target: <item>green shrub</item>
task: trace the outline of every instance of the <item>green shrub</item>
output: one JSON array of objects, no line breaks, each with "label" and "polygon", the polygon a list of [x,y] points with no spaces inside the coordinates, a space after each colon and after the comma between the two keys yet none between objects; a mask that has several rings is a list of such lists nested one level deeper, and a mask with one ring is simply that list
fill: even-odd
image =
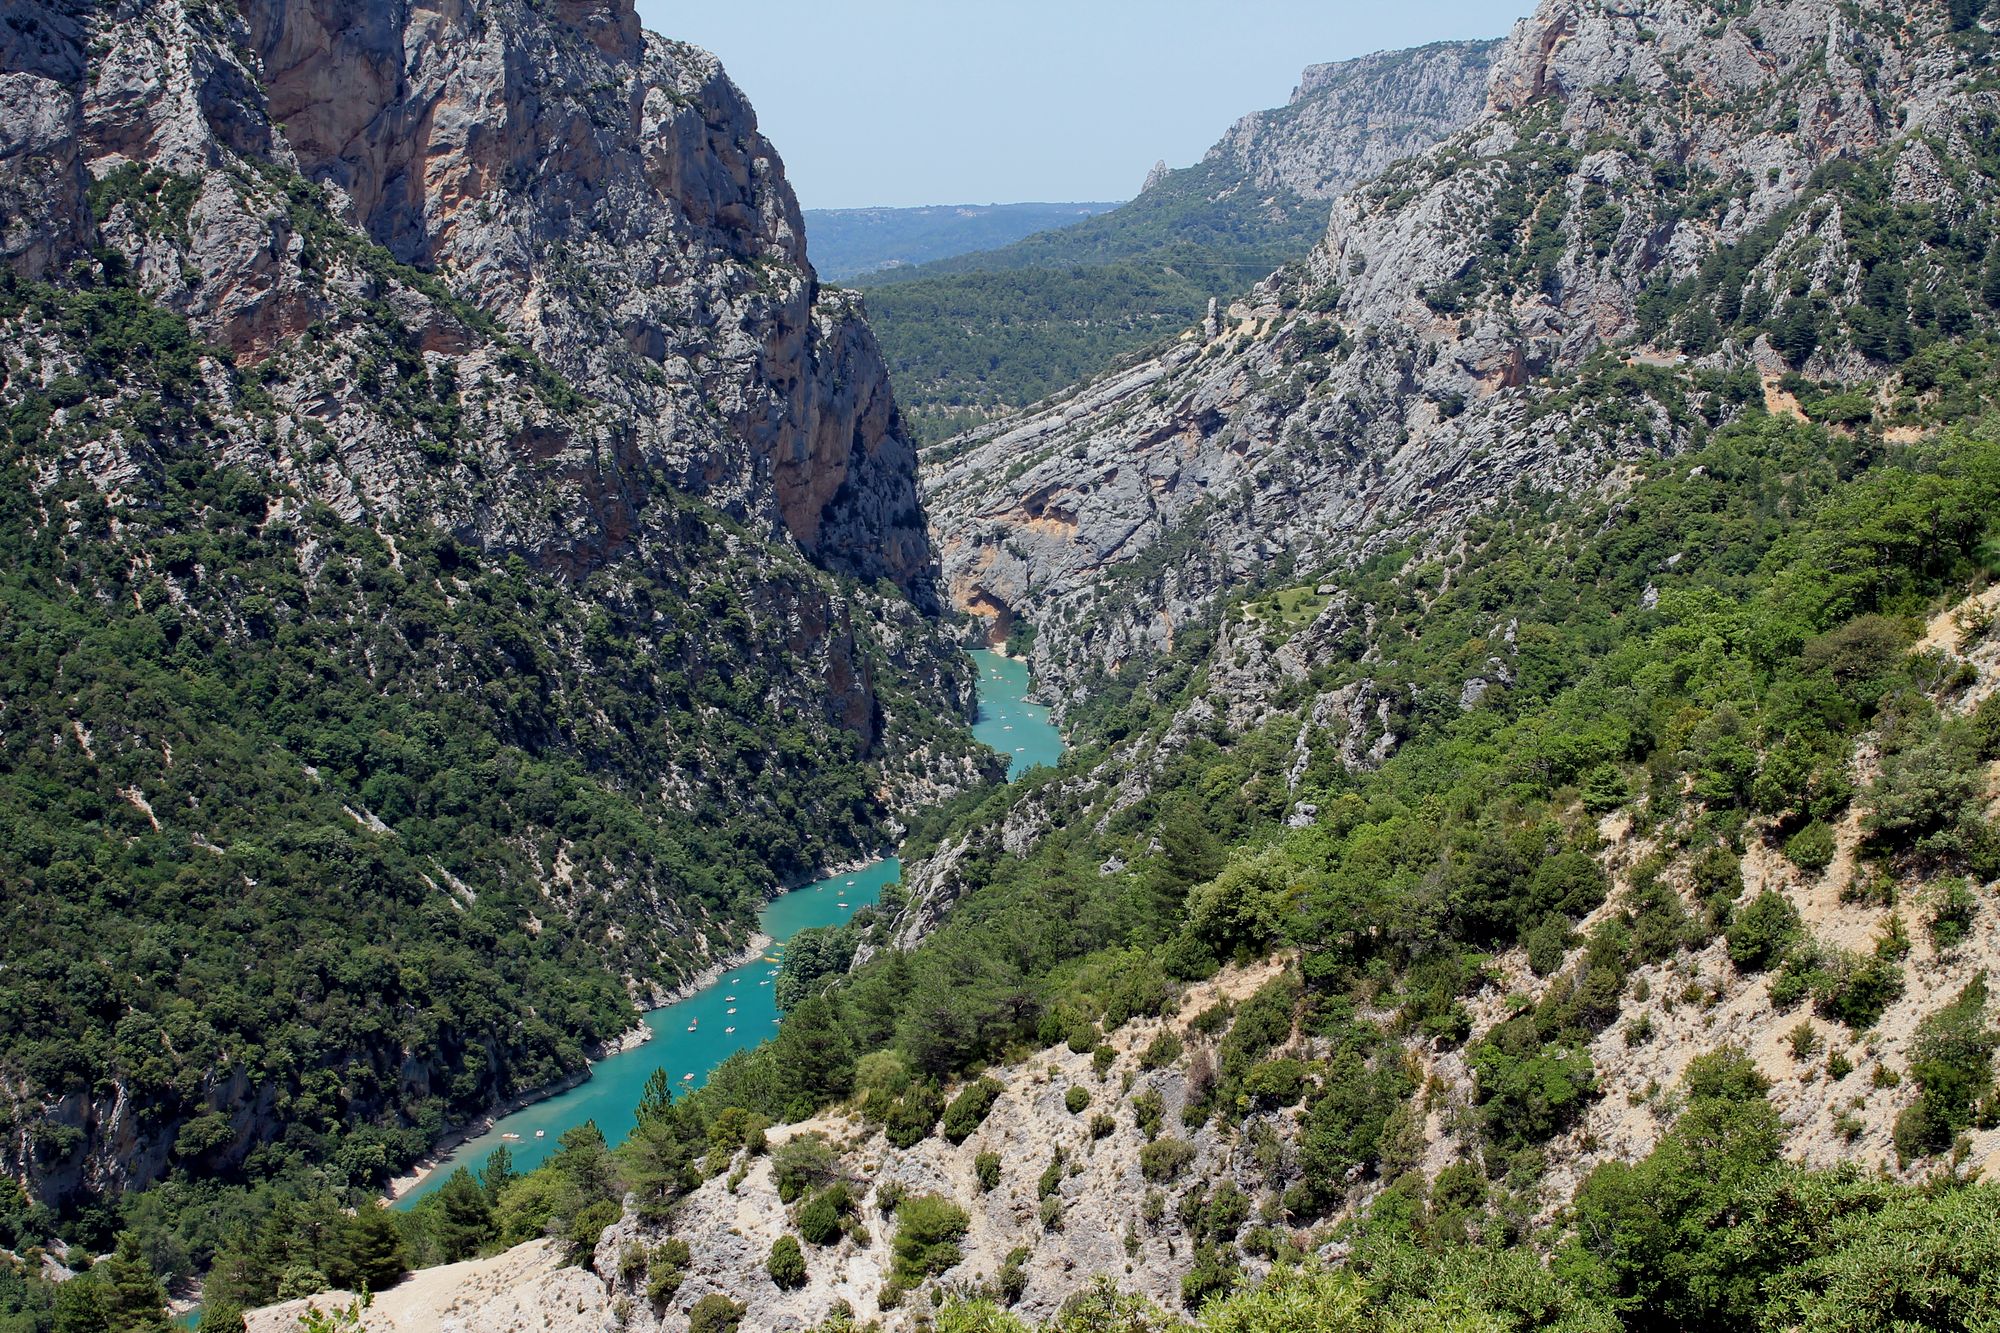
[{"label": "green shrub", "polygon": [[1090,1105],[1090,1093],[1080,1085],[1072,1085],[1065,1091],[1064,1102],[1066,1110],[1073,1115],[1080,1113]]},{"label": "green shrub", "polygon": [[1043,1231],[1056,1232],[1062,1229],[1064,1211],[1063,1202],[1059,1195],[1048,1195],[1041,1200],[1039,1206],[1039,1220]]},{"label": "green shrub", "polygon": [[1946,879],[1937,886],[1935,899],[1927,923],[1929,933],[1935,947],[1941,951],[1954,949],[1969,935],[1978,903],[1969,881],[1955,876]]},{"label": "green shrub", "polygon": [[1233,1004],[1225,998],[1218,1000],[1196,1015],[1190,1022],[1190,1030],[1205,1036],[1214,1036],[1228,1026],[1233,1013]]},{"label": "green shrub", "polygon": [[1911,1048],[1909,1072],[1920,1088],[1917,1102],[1898,1115],[1894,1136],[1900,1155],[1908,1159],[1948,1150],[1956,1134],[1973,1123],[1978,1103],[1993,1093],[1993,1057],[2000,1035],[1987,1022],[1987,988],[1983,975],[1966,986],[1955,999],[1921,1021]]},{"label": "green shrub", "polygon": [[1304,1094],[1307,1082],[1306,1065],[1298,1059],[1282,1058],[1262,1062],[1252,1067],[1244,1077],[1243,1091],[1260,1110],[1295,1105]]},{"label": "green shrub", "polygon": [[1725,930],[1725,939],[1732,962],[1745,971],[1764,971],[1780,963],[1799,937],[1800,917],[1788,900],[1774,891],[1764,890],[1740,912]]},{"label": "green shrub", "polygon": [[1538,977],[1549,976],[1561,967],[1574,936],[1568,920],[1560,916],[1552,914],[1530,931],[1524,940],[1530,970]]},{"label": "green shrub", "polygon": [[983,1121],[994,1103],[1004,1090],[1001,1084],[991,1078],[981,1078],[964,1088],[945,1109],[942,1124],[944,1136],[954,1145],[962,1143]]},{"label": "green shrub", "polygon": [[817,1246],[826,1246],[835,1243],[842,1235],[845,1215],[853,1209],[852,1196],[846,1184],[836,1184],[817,1194],[799,1211],[799,1232],[807,1243]]},{"label": "green shrub", "polygon": [[1147,1180],[1164,1183],[1173,1180],[1196,1156],[1193,1146],[1180,1138],[1166,1137],[1149,1142],[1142,1147],[1140,1157],[1142,1173]]},{"label": "green shrub", "polygon": [[767,1260],[766,1269],[774,1284],[781,1289],[790,1290],[803,1286],[808,1279],[807,1265],[798,1240],[786,1233],[774,1242]]},{"label": "green shrub", "polygon": [[1184,1308],[1195,1312],[1209,1301],[1232,1290],[1242,1274],[1233,1246],[1206,1244],[1197,1247],[1192,1268],[1181,1279],[1181,1297]]},{"label": "green shrub", "polygon": [[1133,1097],[1132,1104],[1135,1122],[1144,1137],[1150,1140],[1157,1136],[1164,1116],[1164,1101],[1157,1089],[1145,1088]]},{"label": "green shrub", "polygon": [[1785,856],[1801,869],[1811,873],[1823,872],[1833,861],[1836,851],[1835,837],[1830,826],[1819,820],[1807,824],[1787,840],[1784,848]]},{"label": "green shrub", "polygon": [[1002,1161],[997,1152],[988,1151],[979,1153],[975,1159],[975,1173],[982,1192],[989,1192],[1000,1184]]},{"label": "green shrub", "polygon": [[589,1266],[595,1248],[604,1231],[618,1220],[622,1211],[620,1204],[606,1200],[598,1200],[579,1210],[570,1221],[564,1236],[573,1263]]},{"label": "green shrub", "polygon": [[780,1146],[772,1155],[774,1181],[781,1201],[789,1204],[811,1189],[819,1188],[836,1178],[838,1167],[836,1155],[823,1136],[817,1133],[797,1134]]},{"label": "green shrub", "polygon": [[689,1333],[736,1333],[748,1307],[719,1293],[710,1293],[702,1297],[691,1309],[689,1319]]},{"label": "green shrub", "polygon": [[1184,1044],[1180,1036],[1170,1029],[1163,1029],[1148,1044],[1141,1054],[1140,1063],[1142,1069],[1154,1070],[1170,1066],[1180,1058],[1184,1050]]},{"label": "green shrub", "polygon": [[1057,1192],[1065,1173],[1065,1156],[1061,1148],[1057,1148],[1052,1154],[1051,1159],[1038,1180],[1038,1198],[1046,1198]]},{"label": "green shrub", "polygon": [[943,1109],[943,1097],[932,1085],[916,1083],[894,1102],[885,1118],[885,1134],[890,1144],[898,1149],[907,1149],[926,1138],[937,1124]]},{"label": "green shrub", "polygon": [[965,1235],[970,1223],[968,1215],[949,1200],[937,1195],[923,1195],[904,1199],[896,1208],[898,1225],[893,1245],[893,1273],[894,1279],[913,1286],[927,1277],[944,1272],[959,1262],[961,1253],[957,1242]]},{"label": "green shrub", "polygon": [[1861,956],[1839,950],[1827,955],[1808,977],[1817,1013],[1859,1031],[1872,1026],[1904,989],[1902,968],[1880,952]]}]

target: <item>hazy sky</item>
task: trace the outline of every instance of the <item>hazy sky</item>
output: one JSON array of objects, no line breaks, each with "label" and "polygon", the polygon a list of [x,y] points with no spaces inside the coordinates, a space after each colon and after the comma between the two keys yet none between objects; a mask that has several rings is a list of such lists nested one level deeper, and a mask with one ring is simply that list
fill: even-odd
[{"label": "hazy sky", "polygon": [[1241,114],[1284,103],[1304,65],[1447,38],[1500,36],[1534,0],[991,0],[977,5],[948,0],[637,0],[646,27],[714,50],[751,100],[805,207],[1122,199],[1134,194],[1155,160],[1188,166]]}]

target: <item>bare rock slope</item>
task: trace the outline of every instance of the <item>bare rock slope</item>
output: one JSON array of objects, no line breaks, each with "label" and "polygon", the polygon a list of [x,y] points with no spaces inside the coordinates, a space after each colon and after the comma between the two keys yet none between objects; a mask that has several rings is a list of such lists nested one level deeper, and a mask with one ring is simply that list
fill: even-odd
[{"label": "bare rock slope", "polygon": [[[1823,0],[1758,3],[1724,15],[1692,0],[1652,0],[1640,6],[1549,0],[1494,52],[1484,110],[1473,124],[1338,198],[1322,245],[1217,318],[1105,377],[926,452],[926,483],[951,599],[1004,637],[1017,619],[1035,626],[1034,670],[1063,701],[1093,675],[1171,646],[1178,628],[1201,619],[1218,590],[1329,565],[1413,536],[1439,535],[1521,483],[1572,489],[1611,475],[1619,458],[1683,443],[1688,429],[1639,397],[1621,414],[1581,410],[1567,391],[1581,370],[1621,363],[1883,378],[1910,347],[1871,322],[1865,283],[1879,262],[1857,213],[1873,198],[1975,212],[1992,196],[1993,165],[1981,149],[1992,108],[1942,3],[1849,5]],[[1920,244],[1898,259],[1927,274],[1951,267]]]}]

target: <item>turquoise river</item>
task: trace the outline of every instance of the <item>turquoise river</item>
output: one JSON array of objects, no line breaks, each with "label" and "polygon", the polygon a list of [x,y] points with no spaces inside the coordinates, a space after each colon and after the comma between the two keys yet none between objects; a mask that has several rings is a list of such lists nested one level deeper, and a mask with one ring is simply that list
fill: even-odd
[{"label": "turquoise river", "polygon": [[[761,925],[775,943],[754,962],[731,969],[689,998],[644,1015],[651,1037],[644,1044],[594,1063],[588,1080],[499,1119],[486,1132],[465,1140],[397,1201],[403,1208],[436,1188],[461,1164],[477,1169],[497,1147],[508,1147],[517,1170],[529,1169],[548,1157],[565,1131],[593,1119],[609,1143],[618,1143],[632,1130],[641,1090],[655,1070],[664,1069],[678,1089],[698,1088],[724,1059],[767,1038],[779,1021],[772,990],[782,943],[804,929],[837,924],[877,901],[884,886],[900,877],[900,861],[892,857],[783,893],[762,909]],[[1036,765],[1057,763],[1064,747],[1045,707],[1026,702],[1029,682],[1025,663],[984,650],[971,653],[979,674],[979,709],[972,733],[1009,759],[1010,779]]]}]

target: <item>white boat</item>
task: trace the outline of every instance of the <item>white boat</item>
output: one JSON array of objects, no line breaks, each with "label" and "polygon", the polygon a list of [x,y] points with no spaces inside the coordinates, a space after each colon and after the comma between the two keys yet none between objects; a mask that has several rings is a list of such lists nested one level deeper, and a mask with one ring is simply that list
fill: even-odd
[{"label": "white boat", "polygon": [[768,979],[766,980],[761,980],[759,983],[760,986],[768,986],[770,983]]},{"label": "white boat", "polygon": [[513,1132],[503,1132],[501,1137],[506,1140],[518,1140],[520,1135]]},{"label": "white boat", "polygon": [[736,1030],[734,1026],[724,1028],[726,1034],[733,1034]]},{"label": "white boat", "polygon": [[535,1133],[535,1137],[539,1139],[540,1138],[546,1137],[546,1130],[537,1130]]},{"label": "white boat", "polygon": [[732,1015],[738,1011],[733,1007],[729,1007],[726,1012]]},{"label": "white boat", "polygon": [[837,907],[844,909],[848,908],[849,904],[845,901],[841,901],[836,904]]},{"label": "white boat", "polygon": [[682,1077],[682,1081],[692,1081],[695,1077],[694,1072],[685,1073]]},{"label": "white boat", "polygon": [[726,1002],[733,1002],[738,998],[734,995],[730,995],[726,997]]}]

